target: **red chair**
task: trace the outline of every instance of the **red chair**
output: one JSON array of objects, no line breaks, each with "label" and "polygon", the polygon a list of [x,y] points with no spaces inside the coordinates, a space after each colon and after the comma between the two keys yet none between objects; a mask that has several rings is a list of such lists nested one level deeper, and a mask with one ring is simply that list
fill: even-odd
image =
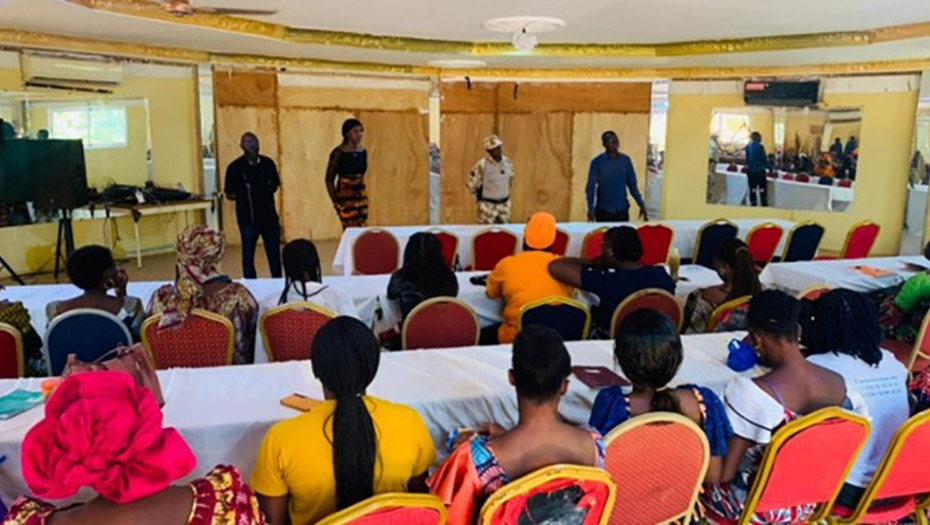
[{"label": "red chair", "polygon": [[404,350],[417,349],[434,349],[464,347],[477,345],[480,337],[480,325],[476,314],[472,308],[464,302],[452,297],[437,297],[421,303],[410,312],[404,322],[402,329],[402,346]]},{"label": "red chair", "polygon": [[312,342],[318,331],[337,314],[312,302],[294,302],[277,307],[264,313],[259,320],[259,328],[265,348],[269,362],[273,362],[312,359]]},{"label": "red chair", "polygon": [[914,345],[894,340],[886,340],[882,342],[882,347],[893,353],[899,361],[907,367],[909,373],[914,373],[921,372],[930,365],[930,329],[930,311],[925,315],[916,339]]},{"label": "red chair", "polygon": [[793,181],[795,178],[795,174],[791,173],[787,173],[781,178],[784,180],[789,181]]},{"label": "red chair", "polygon": [[[748,494],[738,524],[748,524],[754,514],[803,505],[819,505],[814,514],[806,523],[816,523],[828,517],[835,500],[869,435],[870,427],[867,419],[835,407],[822,409],[784,425],[776,431],[766,449],[758,472]],[[721,518],[707,508],[712,522],[719,523]]]},{"label": "red chair", "polygon": [[930,411],[924,411],[912,417],[899,428],[889,445],[882,460],[857,507],[852,509],[835,505],[832,511],[835,521],[844,524],[869,523],[895,523],[913,513],[916,523],[927,523],[924,509],[928,501],[925,496],[930,492],[930,476],[926,474],[927,457],[930,446]]},{"label": "red chair", "polygon": [[719,306],[712,312],[706,328],[706,333],[716,333],[719,327],[723,327],[720,331],[746,330],[747,326],[740,326],[736,327],[732,326],[731,319],[737,311],[748,311],[751,296],[744,296],[746,297],[737,298],[724,303]]},{"label": "red chair", "polygon": [[867,258],[880,232],[880,225],[869,220],[865,220],[854,225],[850,228],[841,253],[840,259],[854,259]]},{"label": "red chair", "polygon": [[748,168],[747,166],[743,166],[740,170],[740,173],[744,174],[748,174]]},{"label": "red chair", "polygon": [[801,173],[796,176],[795,180],[798,182],[809,183],[811,179],[809,175],[805,173]]},{"label": "red chair", "polygon": [[613,313],[610,331],[611,340],[616,337],[618,328],[626,317],[639,310],[653,310],[665,314],[680,330],[684,317],[681,305],[672,294],[664,290],[656,288],[647,288],[630,295],[619,304]]},{"label": "red chair", "polygon": [[477,233],[473,239],[474,271],[491,271],[503,259],[516,253],[518,245],[518,237],[509,231],[498,228],[490,228]]},{"label": "red chair", "polygon": [[447,511],[441,500],[436,496],[424,494],[398,493],[387,493],[377,495],[342,510],[319,521],[317,525],[370,525],[393,524],[418,525],[444,525],[447,521]]},{"label": "red chair", "polygon": [[610,524],[649,525],[660,523],[689,523],[709,465],[710,447],[703,430],[689,419],[678,414],[657,412],[632,418],[611,431],[605,438],[606,451],[605,466],[617,488],[617,497],[610,519]]},{"label": "red chair", "polygon": [[772,170],[771,170],[767,172],[767,178],[773,180],[777,179],[778,178],[778,174],[776,171]]},{"label": "red chair", "polygon": [[569,465],[553,465],[534,472],[504,486],[492,494],[482,506],[479,521],[479,525],[513,525],[519,523],[543,522],[547,516],[528,516],[528,504],[530,498],[579,489],[580,498],[573,506],[585,511],[583,524],[588,525],[594,524],[607,525],[616,497],[616,488],[607,471],[590,467]]},{"label": "red chair", "polygon": [[831,285],[821,285],[819,286],[814,286],[806,289],[799,293],[796,297],[800,300],[807,300],[812,301],[817,300],[820,296],[834,289]]},{"label": "red chair", "polygon": [[552,244],[551,252],[557,255],[563,256],[567,254],[568,245],[570,241],[570,235],[563,230],[557,228],[556,235],[556,239],[553,245]]},{"label": "red chair", "polygon": [[837,182],[837,186],[839,187],[848,188],[852,187],[853,183],[853,181],[849,179],[842,179]]},{"label": "red chair", "polygon": [[747,235],[746,241],[751,257],[756,264],[763,266],[769,263],[773,258],[778,247],[784,232],[782,227],[774,223],[767,222],[758,225],[751,229]]},{"label": "red chair", "polygon": [[156,368],[163,369],[181,367],[195,368],[232,365],[234,346],[234,328],[230,320],[222,316],[203,310],[195,309],[181,325],[163,328],[158,327],[163,315],[156,315],[147,319],[140,330],[143,344],[151,356]]},{"label": "red chair", "polygon": [[391,274],[399,267],[400,247],[397,238],[388,231],[380,229],[368,229],[356,238],[353,245],[354,274],[364,275]]},{"label": "red chair", "polygon": [[458,252],[459,242],[459,238],[455,235],[447,231],[439,229],[432,229],[428,231],[436,236],[440,242],[442,254],[444,259],[450,268],[454,268]]},{"label": "red chair", "polygon": [[602,227],[588,232],[583,239],[582,248],[582,257],[589,259],[599,257],[603,250],[604,237],[609,228],[607,227]]},{"label": "red chair", "polygon": [[639,262],[644,265],[656,265],[665,264],[668,259],[668,255],[674,240],[674,230],[667,226],[662,224],[644,224],[637,227],[637,232],[643,247],[643,254]]},{"label": "red chair", "polygon": [[16,327],[5,323],[0,323],[0,379],[13,379],[23,377],[25,364],[24,357],[24,351],[22,335]]}]

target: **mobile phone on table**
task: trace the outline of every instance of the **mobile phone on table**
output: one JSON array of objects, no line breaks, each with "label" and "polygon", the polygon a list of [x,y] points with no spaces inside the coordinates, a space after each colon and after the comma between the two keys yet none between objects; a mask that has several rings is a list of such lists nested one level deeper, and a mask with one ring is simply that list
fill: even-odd
[{"label": "mobile phone on table", "polygon": [[477,286],[481,286],[483,287],[487,285],[487,281],[490,274],[483,274],[485,275],[472,276],[469,280],[473,285]]},{"label": "mobile phone on table", "polygon": [[617,386],[626,387],[631,386],[631,383],[606,367],[602,366],[573,366],[571,369],[572,373],[583,383],[589,387],[597,389],[604,388],[610,386]]},{"label": "mobile phone on table", "polygon": [[308,412],[318,405],[322,403],[322,401],[295,393],[280,400],[280,402],[283,406],[303,412]]}]

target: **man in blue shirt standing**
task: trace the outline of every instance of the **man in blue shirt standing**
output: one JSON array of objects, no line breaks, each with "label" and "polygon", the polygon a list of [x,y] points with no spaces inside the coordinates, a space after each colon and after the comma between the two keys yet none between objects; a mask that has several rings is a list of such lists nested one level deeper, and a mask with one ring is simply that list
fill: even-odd
[{"label": "man in blue shirt standing", "polygon": [[768,168],[768,161],[761,134],[757,131],[753,131],[750,136],[752,141],[746,146],[746,158],[748,182],[750,202],[752,206],[767,206],[767,187],[766,172]]},{"label": "man in blue shirt standing", "polygon": [[619,152],[619,137],[612,131],[607,131],[602,134],[602,142],[606,151],[593,159],[590,166],[586,192],[589,221],[604,222],[629,222],[629,203],[627,195],[627,189],[640,207],[640,218],[648,220],[644,201],[638,188],[635,170],[629,156]]}]

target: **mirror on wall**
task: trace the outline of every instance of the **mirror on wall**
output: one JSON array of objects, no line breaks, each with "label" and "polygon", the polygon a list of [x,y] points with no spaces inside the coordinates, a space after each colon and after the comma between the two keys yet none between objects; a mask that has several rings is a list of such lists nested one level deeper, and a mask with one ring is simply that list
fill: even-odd
[{"label": "mirror on wall", "polygon": [[928,206],[928,182],[930,182],[930,116],[930,74],[925,70],[921,76],[919,100],[915,120],[913,144],[909,168],[908,193],[905,221],[901,242],[901,253],[911,255],[923,253],[923,247],[929,238],[926,229],[926,218]]},{"label": "mirror on wall", "polygon": [[788,209],[843,212],[849,209],[855,197],[855,184],[859,159],[859,142],[862,118],[861,107],[801,107],[745,106],[730,108],[715,108],[711,114],[708,154],[707,203],[740,206],[764,206]]},{"label": "mirror on wall", "polygon": [[[112,183],[142,186],[152,179],[152,151],[148,103],[146,98],[125,98],[53,92],[0,92],[0,116],[6,123],[4,133],[7,138],[25,140],[78,139],[82,141],[88,186],[101,192]],[[59,211],[37,209],[31,204],[3,205],[0,211],[0,227],[54,221],[59,218]],[[74,218],[81,218],[77,212]]]},{"label": "mirror on wall", "polygon": [[666,133],[667,125],[669,85],[668,80],[657,80],[652,82],[651,105],[649,127],[649,138],[647,154],[646,189],[646,201],[649,217],[654,218],[661,217],[662,188],[664,176]]}]

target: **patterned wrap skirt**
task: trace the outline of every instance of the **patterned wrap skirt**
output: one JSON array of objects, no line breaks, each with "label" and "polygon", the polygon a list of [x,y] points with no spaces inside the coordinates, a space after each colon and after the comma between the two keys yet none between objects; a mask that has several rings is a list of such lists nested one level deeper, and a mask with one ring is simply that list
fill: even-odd
[{"label": "patterned wrap skirt", "polygon": [[356,177],[341,177],[337,180],[335,205],[340,220],[344,229],[351,227],[367,227],[368,213],[368,197],[363,175]]}]

